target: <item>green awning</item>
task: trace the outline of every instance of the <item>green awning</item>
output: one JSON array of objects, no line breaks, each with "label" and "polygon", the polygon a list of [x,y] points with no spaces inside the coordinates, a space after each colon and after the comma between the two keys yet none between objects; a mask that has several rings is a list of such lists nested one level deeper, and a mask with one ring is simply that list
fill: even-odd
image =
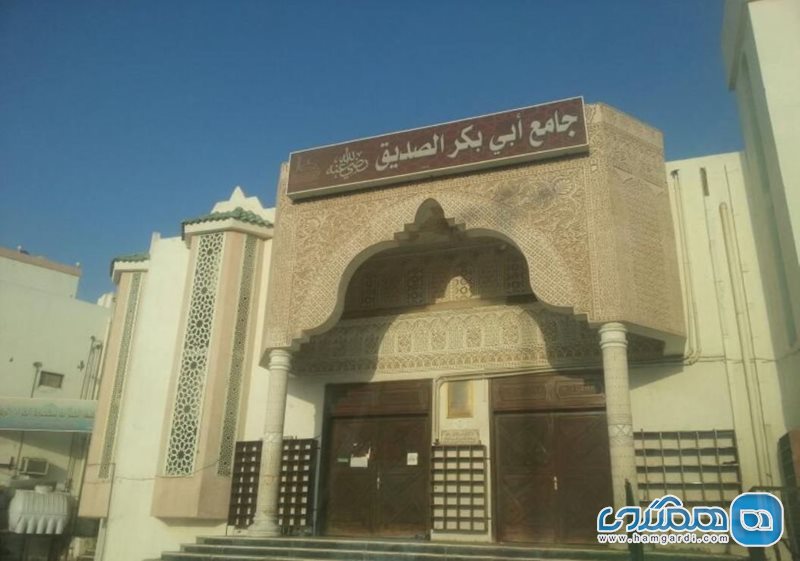
[{"label": "green awning", "polygon": [[92,431],[97,402],[93,400],[33,398],[0,397],[0,430],[28,431],[69,432],[84,432],[88,433]]}]

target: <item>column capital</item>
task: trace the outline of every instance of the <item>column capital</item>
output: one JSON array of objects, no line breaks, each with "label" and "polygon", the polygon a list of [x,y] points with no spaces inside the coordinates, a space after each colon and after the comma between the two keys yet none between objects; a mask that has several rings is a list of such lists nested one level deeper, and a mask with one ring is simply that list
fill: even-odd
[{"label": "column capital", "polygon": [[600,344],[601,348],[612,347],[627,347],[627,329],[624,324],[617,322],[604,323],[599,329],[600,339]]},{"label": "column capital", "polygon": [[291,366],[292,354],[290,350],[281,348],[270,350],[269,357],[269,369],[278,368],[288,370]]}]

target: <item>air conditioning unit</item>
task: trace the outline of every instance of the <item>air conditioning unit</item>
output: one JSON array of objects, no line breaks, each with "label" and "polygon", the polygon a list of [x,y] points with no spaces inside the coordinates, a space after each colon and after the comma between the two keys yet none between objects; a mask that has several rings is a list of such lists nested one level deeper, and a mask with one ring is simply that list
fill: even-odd
[{"label": "air conditioning unit", "polygon": [[48,475],[49,463],[47,459],[39,458],[24,457],[21,459],[19,473],[27,475],[42,476]]}]

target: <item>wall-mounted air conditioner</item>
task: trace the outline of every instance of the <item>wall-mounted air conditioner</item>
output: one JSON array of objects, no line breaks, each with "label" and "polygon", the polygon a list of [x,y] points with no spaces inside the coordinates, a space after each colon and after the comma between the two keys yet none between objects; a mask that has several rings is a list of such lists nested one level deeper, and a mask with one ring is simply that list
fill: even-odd
[{"label": "wall-mounted air conditioner", "polygon": [[47,475],[49,467],[49,463],[47,459],[39,458],[24,457],[21,459],[19,473],[27,475],[43,476]]}]

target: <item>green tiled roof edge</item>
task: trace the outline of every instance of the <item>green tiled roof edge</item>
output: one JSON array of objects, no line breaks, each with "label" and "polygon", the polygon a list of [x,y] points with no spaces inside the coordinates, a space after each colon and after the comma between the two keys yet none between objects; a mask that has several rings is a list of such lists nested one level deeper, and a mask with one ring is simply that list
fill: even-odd
[{"label": "green tiled roof edge", "polygon": [[118,256],[112,259],[110,269],[113,274],[113,269],[116,263],[128,263],[148,261],[150,257],[149,253],[138,253],[126,255]]},{"label": "green tiled roof edge", "polygon": [[183,221],[183,227],[194,224],[229,219],[233,219],[250,224],[267,227],[272,226],[272,223],[253,212],[246,210],[241,207],[238,207],[231,211],[221,212],[213,212],[207,215]]}]

